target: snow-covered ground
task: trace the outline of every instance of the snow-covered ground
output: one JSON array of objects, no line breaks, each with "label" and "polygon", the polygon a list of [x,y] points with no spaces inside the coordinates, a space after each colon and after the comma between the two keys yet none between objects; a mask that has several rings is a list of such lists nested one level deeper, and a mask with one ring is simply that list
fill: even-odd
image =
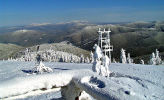
[{"label": "snow-covered ground", "polygon": [[[30,74],[31,70],[34,68],[35,62],[28,62],[6,61],[0,61],[0,99],[16,99],[12,96],[23,94],[22,96],[17,96],[17,99],[24,100],[60,100],[61,95],[59,89],[59,87],[66,85],[73,79],[76,85],[90,94],[95,98],[98,98],[98,100],[110,100],[108,99],[116,100],[114,99],[121,100],[164,100],[164,66],[147,65],[131,64],[126,64],[112,63],[109,68],[112,73],[109,78],[102,77],[91,71],[92,67],[92,64],[84,64],[66,63],[44,62],[45,65],[53,69],[53,73],[43,73],[42,75]],[[9,96],[11,98],[5,98]],[[51,88],[54,89],[47,90]]]}]

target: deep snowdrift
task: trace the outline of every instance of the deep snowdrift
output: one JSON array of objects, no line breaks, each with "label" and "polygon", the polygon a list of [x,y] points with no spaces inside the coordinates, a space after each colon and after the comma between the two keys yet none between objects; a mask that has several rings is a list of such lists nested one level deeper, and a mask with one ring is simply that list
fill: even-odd
[{"label": "deep snowdrift", "polygon": [[[111,64],[109,68],[112,72],[109,78],[107,78],[100,76],[95,73],[92,72],[91,69],[92,64],[84,64],[62,63],[43,63],[47,66],[52,68],[54,72],[53,73],[45,74],[40,75],[30,74],[30,70],[34,67],[34,62],[15,62],[1,61],[0,64],[0,97],[1,99],[13,96],[23,94],[27,94],[25,93],[40,89],[47,89],[59,87],[67,85],[72,79],[78,87],[84,90],[92,96],[100,100],[110,100],[108,99],[115,100],[164,100],[164,66],[159,66],[132,64]],[[39,98],[39,100],[43,99],[38,97],[33,99],[35,99]],[[46,99],[50,99],[48,95]],[[52,94],[50,95],[54,95],[56,94]]]}]

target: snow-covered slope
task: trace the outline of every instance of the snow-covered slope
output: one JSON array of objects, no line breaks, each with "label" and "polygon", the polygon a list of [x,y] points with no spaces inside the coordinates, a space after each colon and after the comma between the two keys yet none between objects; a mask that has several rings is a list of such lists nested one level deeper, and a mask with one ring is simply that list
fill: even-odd
[{"label": "snow-covered slope", "polygon": [[[115,100],[164,100],[164,77],[163,79],[164,73],[164,66],[158,66],[130,64],[121,64],[117,63],[115,64],[111,64],[109,68],[112,72],[112,73],[109,78],[102,77],[91,71],[92,64],[88,64],[58,63],[43,63],[47,66],[52,68],[54,72],[53,73],[38,75],[33,74],[29,74],[31,69],[34,67],[34,62],[16,62],[0,61],[0,98],[9,97],[16,95],[23,94],[23,95],[29,92],[31,92],[38,89],[42,90],[51,88],[55,88],[67,85],[72,79],[78,87],[84,90],[88,93],[95,98],[99,100],[110,100],[108,99]],[[35,96],[24,98],[23,99],[38,100],[53,99],[52,95],[56,95],[56,93],[46,93],[48,94],[44,94],[37,96]],[[44,99],[40,97],[45,96]]]}]

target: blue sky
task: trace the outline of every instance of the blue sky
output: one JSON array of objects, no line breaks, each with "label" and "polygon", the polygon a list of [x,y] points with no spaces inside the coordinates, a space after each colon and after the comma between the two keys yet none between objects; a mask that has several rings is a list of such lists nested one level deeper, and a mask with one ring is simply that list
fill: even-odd
[{"label": "blue sky", "polygon": [[75,20],[79,20],[93,22],[121,22],[142,21],[151,21],[158,20],[156,21],[163,20],[164,18],[164,0],[0,0],[0,26],[17,25],[25,25],[35,23],[53,23],[66,22]]}]

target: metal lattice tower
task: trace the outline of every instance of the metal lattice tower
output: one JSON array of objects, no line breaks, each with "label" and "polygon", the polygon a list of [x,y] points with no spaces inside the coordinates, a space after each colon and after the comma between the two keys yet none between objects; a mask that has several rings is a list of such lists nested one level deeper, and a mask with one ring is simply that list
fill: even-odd
[{"label": "metal lattice tower", "polygon": [[102,50],[105,56],[106,54],[110,59],[111,62],[111,51],[113,51],[113,47],[114,46],[110,45],[110,34],[109,33],[111,32],[109,28],[107,32],[104,28],[103,32],[100,27],[98,33],[99,34],[98,43],[99,46]]}]

